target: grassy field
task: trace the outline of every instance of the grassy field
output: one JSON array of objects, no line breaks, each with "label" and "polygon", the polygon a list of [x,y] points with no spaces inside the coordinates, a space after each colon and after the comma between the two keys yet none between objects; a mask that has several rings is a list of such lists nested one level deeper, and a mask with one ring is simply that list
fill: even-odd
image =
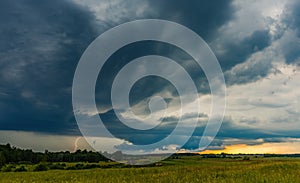
[{"label": "grassy field", "polygon": [[218,183],[243,182],[260,183],[267,182],[274,183],[278,182],[295,183],[300,182],[300,158],[252,158],[249,160],[222,158],[215,158],[183,157],[179,159],[166,160],[162,162],[162,166],[152,167],[118,168],[99,168],[83,170],[53,170],[34,172],[30,170],[33,167],[25,167],[29,170],[26,172],[0,172],[0,182],[6,182],[4,183],[15,182],[62,182],[66,183],[83,182],[101,182],[105,183],[114,182],[120,183],[125,182],[178,182],[182,183],[203,182],[214,182]]}]

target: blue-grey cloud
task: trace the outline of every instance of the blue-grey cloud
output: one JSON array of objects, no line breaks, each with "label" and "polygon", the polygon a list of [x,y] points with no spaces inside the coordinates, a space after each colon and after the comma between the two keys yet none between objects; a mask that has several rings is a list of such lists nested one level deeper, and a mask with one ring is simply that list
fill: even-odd
[{"label": "blue-grey cloud", "polygon": [[258,30],[254,32],[250,35],[251,36],[245,38],[239,42],[233,42],[225,43],[224,47],[226,49],[223,54],[219,55],[217,55],[223,70],[226,70],[231,68],[237,64],[247,61],[245,60],[254,53],[262,50],[271,44],[271,38],[268,30]]},{"label": "blue-grey cloud", "polygon": [[[217,135],[213,141],[209,146],[208,149],[212,148],[214,149],[218,147],[220,149],[224,148],[225,145],[239,144],[256,145],[261,144],[265,142],[287,142],[292,140],[290,139],[296,139],[300,138],[300,133],[299,129],[291,130],[280,130],[264,129],[246,126],[242,123],[235,123],[230,119],[224,120],[220,129]],[[193,150],[199,148],[199,144],[205,127],[197,127],[193,135],[189,140],[182,148]],[[253,124],[252,121],[247,121],[248,125],[249,123]],[[229,140],[235,138],[236,142]]]},{"label": "blue-grey cloud", "polygon": [[295,31],[296,34],[295,37],[291,36],[286,36],[284,40],[282,42],[282,50],[285,57],[287,64],[291,64],[295,63],[299,65],[300,49],[299,43],[300,37],[300,12],[299,14],[300,2],[298,1],[291,1],[286,5],[282,20],[283,26],[284,24],[284,29],[286,32],[291,31],[291,32]]},{"label": "blue-grey cloud", "polygon": [[177,122],[181,119],[182,120],[191,119],[204,118],[208,118],[208,115],[203,113],[198,114],[196,113],[189,113],[185,114],[179,118],[180,117],[174,116],[167,116],[163,118],[159,119],[162,121],[167,122]]},{"label": "blue-grey cloud", "polygon": [[1,60],[0,69],[0,90],[7,95],[1,97],[0,105],[1,109],[0,114],[1,118],[0,123],[0,128],[8,130],[17,130],[36,131],[58,133],[76,133],[78,132],[72,112],[71,97],[71,90],[73,74],[77,63],[86,46],[97,36],[97,31],[93,14],[86,10],[68,1],[62,1],[56,0],[52,1],[38,2],[30,0],[13,1],[0,1],[1,10],[0,23],[1,36],[0,49]]},{"label": "blue-grey cloud", "polygon": [[207,41],[211,40],[217,32],[218,28],[228,22],[234,16],[235,8],[232,4],[232,1],[228,1],[228,0],[220,2],[215,0],[211,1],[201,1],[193,0],[188,2],[181,0],[175,2],[171,0],[163,1],[156,0],[154,1],[149,1],[151,6],[155,8],[156,14],[156,18],[160,18],[169,20],[177,22],[188,27],[197,33]]},{"label": "blue-grey cloud", "polygon": [[[57,0],[42,2],[38,2],[31,0],[2,0],[0,6],[0,130],[19,130],[65,134],[79,134],[78,128],[72,112],[71,95],[72,80],[76,66],[81,55],[90,42],[106,29],[110,28],[110,22],[99,22],[89,10],[66,0]],[[174,128],[179,118],[172,116],[166,117],[161,125],[154,129],[145,131],[130,129],[119,121],[111,108],[110,95],[110,88],[115,75],[123,66],[135,58],[151,54],[163,55],[180,63],[190,74],[197,84],[199,93],[209,93],[209,87],[204,74],[187,53],[174,46],[162,43],[149,41],[134,44],[124,47],[110,57],[99,76],[96,91],[98,107],[108,109],[100,115],[108,129],[119,138],[124,139],[135,144],[148,144],[166,137]],[[218,39],[220,28],[235,19],[235,8],[230,1],[161,1],[156,0],[148,3],[152,13],[142,15],[137,17],[125,14],[120,23],[139,18],[159,18],[174,21],[190,28],[201,36],[209,43]],[[268,48],[273,41],[268,28],[255,31],[250,35],[235,42],[222,42],[223,52],[219,53],[216,48],[212,46],[217,55],[229,85],[252,82],[268,74],[272,66],[271,61],[262,62],[253,62],[247,67],[237,70],[232,69],[237,65],[244,63],[254,54]],[[250,140],[262,138],[270,140],[282,137],[287,138],[299,138],[299,131],[273,131],[246,127],[256,123],[256,120],[246,119],[239,121],[243,124],[238,125],[229,120],[224,122],[217,137],[221,141],[214,141],[212,146],[220,148],[223,144],[222,139],[229,138],[237,138]],[[161,78],[149,77],[137,82],[132,89],[130,99],[131,104],[135,105],[147,100],[152,96],[166,90],[170,91],[172,95],[165,99],[168,104],[177,99],[178,95],[173,85]],[[286,25],[285,31],[289,30],[296,31],[296,37],[300,37],[299,28],[300,22],[299,9],[300,3],[295,1],[292,5],[287,6],[285,18],[282,22]],[[291,39],[286,38],[286,47],[282,50],[288,64],[298,63],[300,50],[297,40],[290,44]],[[204,126],[198,126],[190,140],[184,147],[188,149],[195,149],[198,145],[204,130]],[[257,103],[253,106],[276,108],[284,104],[276,106],[266,103]],[[187,113],[183,118],[208,117],[204,115],[196,116]],[[149,109],[145,106],[142,113],[149,113]],[[277,39],[282,38],[286,33],[282,33]]]},{"label": "blue-grey cloud", "polygon": [[[59,133],[79,133],[72,113],[71,96],[72,79],[76,65],[83,51],[96,36],[108,28],[109,23],[98,22],[92,12],[69,1],[60,1],[56,0],[40,3],[30,0],[22,0],[20,1],[1,1],[1,15],[0,19],[1,33],[0,53],[1,57],[0,71],[1,80],[0,87],[2,95],[0,104],[1,112],[0,128],[4,130],[20,130]],[[232,7],[229,1],[220,3],[214,2],[201,3],[195,0],[189,3],[181,1],[176,3],[156,1],[150,3],[151,9],[155,10],[156,14],[144,18],[161,18],[175,21],[191,28],[204,37],[208,38],[221,26],[232,17]],[[121,68],[117,65],[127,63],[129,59],[152,53],[171,55],[177,51],[165,45],[155,44],[151,46],[143,45],[139,49],[125,50],[120,56],[121,62],[111,65],[104,72],[110,73],[113,68]],[[155,80],[155,87],[145,87],[147,83],[134,86],[138,88],[143,86],[143,92],[137,92],[133,90],[132,105],[164,89],[171,90],[176,98],[176,90],[164,80]],[[109,90],[101,90],[101,95],[97,95],[102,105],[110,106],[109,95]],[[181,62],[191,58],[182,54],[173,55],[173,58],[180,56]],[[105,77],[105,83],[111,84],[109,77]],[[126,21],[136,18],[123,16]],[[192,72],[193,66],[187,66]],[[171,97],[165,101],[172,101]]]}]

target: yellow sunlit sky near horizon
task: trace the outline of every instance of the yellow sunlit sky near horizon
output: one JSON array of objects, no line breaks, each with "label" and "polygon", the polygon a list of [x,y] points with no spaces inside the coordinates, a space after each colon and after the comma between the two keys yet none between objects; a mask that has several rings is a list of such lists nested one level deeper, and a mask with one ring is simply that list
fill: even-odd
[{"label": "yellow sunlit sky near horizon", "polygon": [[239,144],[227,146],[222,150],[206,150],[202,152],[199,153],[201,154],[218,154],[222,153],[233,154],[240,154],[238,153],[245,154],[296,154],[300,152],[300,142],[286,142],[282,143],[266,143],[257,145],[253,145]]}]

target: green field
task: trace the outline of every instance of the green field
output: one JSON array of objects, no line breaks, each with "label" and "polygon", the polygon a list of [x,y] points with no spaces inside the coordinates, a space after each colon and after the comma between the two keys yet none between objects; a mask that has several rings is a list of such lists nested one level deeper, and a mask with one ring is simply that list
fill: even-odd
[{"label": "green field", "polygon": [[[66,183],[81,182],[105,182],[103,183],[116,182],[118,183],[127,182],[184,182],[188,183],[195,182],[217,182],[215,183],[244,182],[254,183],[267,182],[273,183],[280,182],[293,183],[300,182],[300,158],[251,158],[250,160],[223,158],[212,158],[190,157],[182,157],[179,159],[164,160],[160,166],[150,167],[120,167],[114,166],[111,168],[99,168],[80,170],[52,170],[35,172],[31,170],[34,165],[25,165],[27,170],[26,172],[0,172],[0,182],[6,182],[4,183],[15,182],[62,182]],[[72,164],[68,164],[65,166],[74,166]]]}]

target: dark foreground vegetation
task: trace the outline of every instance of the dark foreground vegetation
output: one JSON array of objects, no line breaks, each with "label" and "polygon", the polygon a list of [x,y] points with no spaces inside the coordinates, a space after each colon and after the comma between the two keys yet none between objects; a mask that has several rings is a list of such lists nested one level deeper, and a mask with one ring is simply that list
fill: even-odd
[{"label": "dark foreground vegetation", "polygon": [[[104,162],[110,162],[111,160],[105,157],[111,157],[113,160],[116,155],[120,156],[120,151],[110,154],[106,153],[104,157],[101,152],[96,152],[84,150],[78,150],[75,152],[63,151],[65,152],[50,152],[46,150],[44,153],[38,152],[34,152],[28,149],[25,150],[13,147],[9,144],[4,145],[0,145],[0,168],[7,164],[29,164],[50,163],[56,163],[63,162],[61,163],[79,162],[93,163]],[[226,153],[218,154],[196,154],[186,153],[186,154],[183,153],[179,154],[175,154],[168,159],[177,159],[183,157],[189,157],[196,156],[204,158],[224,158],[239,159],[248,160],[252,157],[300,157],[300,154],[252,154],[254,155],[249,154],[245,155],[246,154],[224,154]],[[60,164],[61,167],[64,164]]]},{"label": "dark foreground vegetation", "polygon": [[190,154],[176,154],[163,161],[145,166],[131,166],[111,161],[107,159],[99,153],[84,151],[78,151],[73,153],[67,152],[51,152],[37,153],[30,150],[22,150],[8,145],[0,145],[1,170],[0,175],[0,182],[83,182],[219,182],[273,182],[285,182],[289,183],[300,182],[300,160],[299,155],[264,155],[222,154],[218,155],[208,154],[204,155]]},{"label": "dark foreground vegetation", "polygon": [[84,151],[78,150],[73,153],[68,152],[70,151],[60,152],[48,152],[47,149],[44,153],[38,152],[34,152],[31,150],[23,150],[15,147],[11,147],[10,143],[5,145],[0,145],[0,166],[2,166],[8,163],[29,163],[36,164],[42,162],[91,162],[108,161],[108,159],[104,157],[101,153],[83,150]]}]

